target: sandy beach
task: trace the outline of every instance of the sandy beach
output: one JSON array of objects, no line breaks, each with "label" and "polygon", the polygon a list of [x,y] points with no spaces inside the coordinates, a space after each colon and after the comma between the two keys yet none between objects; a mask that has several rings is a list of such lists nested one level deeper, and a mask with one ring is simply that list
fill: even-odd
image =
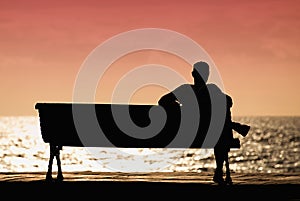
[{"label": "sandy beach", "polygon": [[[68,198],[81,196],[99,198],[102,196],[111,196],[111,198],[122,196],[124,198],[135,198],[141,196],[148,198],[158,199],[162,196],[168,196],[176,198],[182,197],[187,198],[191,197],[196,198],[204,198],[208,199],[221,197],[230,199],[242,200],[246,198],[258,199],[263,198],[274,198],[282,200],[300,200],[300,173],[288,173],[278,174],[272,173],[268,174],[264,173],[251,174],[239,173],[233,173],[232,177],[234,184],[230,186],[219,186],[212,182],[212,172],[203,172],[199,173],[191,172],[159,172],[141,173],[105,172],[64,172],[64,182],[45,182],[45,172],[24,172],[10,173],[0,173],[0,189],[1,195],[7,195],[11,197],[23,195],[24,197],[32,199],[39,198],[34,193],[41,193],[46,196],[55,197],[63,196]],[[57,175],[53,173],[54,179]]]}]

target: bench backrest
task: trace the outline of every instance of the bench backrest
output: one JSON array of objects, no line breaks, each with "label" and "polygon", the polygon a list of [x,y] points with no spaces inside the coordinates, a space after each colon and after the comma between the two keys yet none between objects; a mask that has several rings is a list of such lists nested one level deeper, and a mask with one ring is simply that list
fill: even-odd
[{"label": "bench backrest", "polygon": [[[197,142],[190,147],[186,147],[186,145],[175,144],[170,147],[169,145],[176,136],[180,125],[180,108],[164,108],[166,116],[161,115],[161,106],[155,105],[133,105],[111,104],[95,104],[73,103],[37,103],[34,108],[38,110],[42,137],[44,142],[64,146],[97,147],[113,147],[136,148],[164,148],[168,146],[169,148],[200,148],[205,136],[202,132],[196,135]],[[132,133],[129,133],[120,127],[116,119],[116,115],[125,113],[128,112],[132,121],[140,129],[132,128]],[[158,132],[149,137],[150,133],[145,129],[152,124],[157,124],[157,127],[161,127]],[[128,127],[133,126],[128,123]],[[127,118],[125,122],[129,120]],[[160,123],[164,124],[161,126]]]}]

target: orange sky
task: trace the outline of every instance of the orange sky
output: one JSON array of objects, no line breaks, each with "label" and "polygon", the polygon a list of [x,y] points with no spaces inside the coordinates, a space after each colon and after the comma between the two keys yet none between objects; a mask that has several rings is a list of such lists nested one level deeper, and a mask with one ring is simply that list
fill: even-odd
[{"label": "orange sky", "polygon": [[[300,2],[288,0],[284,1],[269,0],[263,1],[203,1],[199,0],[171,1],[167,0],[143,1],[138,0],[120,1],[99,1],[95,0],[75,1],[63,1],[5,0],[0,2],[0,90],[1,96],[0,115],[37,115],[34,106],[36,102],[72,102],[73,89],[77,74],[84,60],[93,49],[106,40],[120,33],[134,29],[149,28],[160,28],[173,30],[189,37],[198,43],[209,53],[219,70],[226,92],[232,96],[234,101],[233,115],[300,115],[300,89],[299,69],[300,55]],[[189,66],[179,59],[164,53],[146,51],[135,55],[138,61],[126,64],[141,65],[148,62],[159,62],[175,69],[179,66],[186,66],[185,70],[179,70],[188,80],[190,71]],[[133,97],[134,101],[143,101],[153,103],[166,91],[161,88],[143,88]],[[102,91],[97,91],[97,101],[107,101],[109,92],[115,84],[112,80],[117,80],[120,70],[111,69],[106,85],[106,89]],[[124,64],[124,57],[119,66]]]}]

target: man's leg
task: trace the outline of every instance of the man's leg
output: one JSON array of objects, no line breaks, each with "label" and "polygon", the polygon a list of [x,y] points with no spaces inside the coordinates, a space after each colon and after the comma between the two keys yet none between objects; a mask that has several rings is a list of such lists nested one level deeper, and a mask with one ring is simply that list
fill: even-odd
[{"label": "man's leg", "polygon": [[216,163],[216,167],[213,178],[213,181],[220,184],[224,184],[223,173],[224,156],[223,152],[221,150],[215,149],[214,150],[215,159]]},{"label": "man's leg", "polygon": [[225,156],[225,161],[226,171],[226,175],[225,182],[228,184],[232,184],[232,181],[230,173],[229,161],[228,152],[227,153]]}]

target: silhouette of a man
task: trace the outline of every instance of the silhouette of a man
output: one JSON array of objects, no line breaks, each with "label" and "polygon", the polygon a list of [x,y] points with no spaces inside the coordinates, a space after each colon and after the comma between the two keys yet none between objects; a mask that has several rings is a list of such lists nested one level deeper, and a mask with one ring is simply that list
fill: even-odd
[{"label": "silhouette of a man", "polygon": [[[178,87],[174,90],[161,97],[158,104],[164,107],[168,107],[168,108],[179,105],[184,108],[185,107],[190,107],[190,104],[193,104],[197,103],[197,107],[193,107],[199,109],[200,116],[197,134],[195,139],[189,148],[197,148],[201,147],[208,131],[209,127],[211,123],[212,111],[212,105],[213,99],[220,99],[224,98],[225,102],[225,107],[216,106],[217,110],[222,110],[222,108],[225,108],[223,117],[224,125],[223,130],[221,129],[220,137],[217,142],[214,148],[214,152],[216,164],[216,168],[214,173],[213,180],[215,182],[221,184],[225,183],[223,176],[223,166],[224,162],[228,162],[226,164],[229,171],[228,154],[233,137],[232,130],[234,126],[231,117],[231,113],[230,109],[232,105],[232,100],[230,96],[222,92],[219,87],[214,84],[209,84],[207,83],[209,75],[209,66],[206,62],[201,61],[194,63],[192,74],[194,80],[194,84],[184,84]],[[231,182],[230,174],[227,175],[226,181]],[[193,95],[196,97],[196,100],[191,100]],[[222,117],[222,111],[220,111]]]},{"label": "silhouette of a man", "polygon": [[[166,108],[169,108],[173,106],[180,105],[181,107],[182,115],[188,116],[188,121],[194,121],[195,124],[197,124],[197,133],[196,137],[189,148],[200,148],[202,145],[207,133],[211,123],[211,120],[214,111],[212,109],[212,99],[220,99],[224,98],[224,104],[225,102],[225,94],[214,84],[207,83],[210,71],[209,65],[206,62],[200,61],[194,64],[193,67],[192,74],[194,82],[193,84],[184,84],[178,87],[174,90],[162,96],[158,102],[158,104]],[[225,105],[223,115],[225,119]],[[195,122],[195,118],[198,118],[198,122]],[[188,132],[191,130],[187,129],[185,130]],[[194,114],[199,114],[199,119],[197,115]]]}]

